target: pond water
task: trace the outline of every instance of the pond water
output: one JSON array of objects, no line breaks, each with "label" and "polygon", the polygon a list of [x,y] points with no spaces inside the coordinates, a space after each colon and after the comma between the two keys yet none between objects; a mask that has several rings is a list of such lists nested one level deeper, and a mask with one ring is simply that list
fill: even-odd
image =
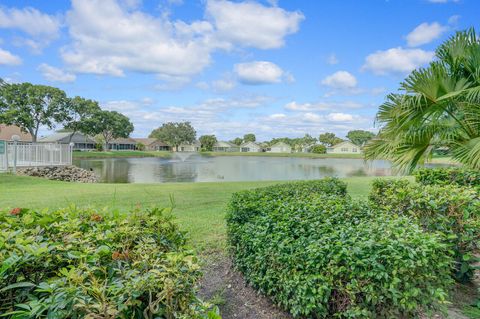
[{"label": "pond water", "polygon": [[286,180],[294,180],[317,179],[328,176],[344,177],[359,176],[381,176],[392,175],[391,164],[387,161],[377,160],[365,163],[362,159],[312,158],[281,157],[243,156],[206,156],[198,154],[183,154],[174,154],[172,159],[156,158],[123,158],[75,160],[74,164],[85,169],[93,170],[101,182],[116,183],[151,183],[174,182],[200,182],[233,181]]}]

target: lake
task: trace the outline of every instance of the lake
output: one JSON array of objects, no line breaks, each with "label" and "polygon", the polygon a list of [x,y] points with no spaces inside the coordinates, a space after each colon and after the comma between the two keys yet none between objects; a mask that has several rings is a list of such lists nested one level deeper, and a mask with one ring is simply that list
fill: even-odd
[{"label": "lake", "polygon": [[125,158],[91,159],[74,160],[74,164],[84,169],[93,170],[101,182],[116,183],[152,183],[175,182],[202,182],[235,181],[286,180],[296,180],[317,179],[328,176],[344,177],[361,176],[380,176],[393,175],[389,161],[377,160],[366,163],[361,159],[315,158],[280,157],[244,156],[206,156],[198,154],[189,154],[181,153],[175,155],[170,159],[149,157],[145,158]]}]

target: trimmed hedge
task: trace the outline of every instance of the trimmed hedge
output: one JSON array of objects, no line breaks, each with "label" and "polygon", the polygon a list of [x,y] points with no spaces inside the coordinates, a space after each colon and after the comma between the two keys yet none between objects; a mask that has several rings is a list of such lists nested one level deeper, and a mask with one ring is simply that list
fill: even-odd
[{"label": "trimmed hedge", "polygon": [[[440,307],[445,300],[451,280],[450,273],[452,260],[448,253],[448,246],[441,242],[438,235],[424,232],[419,226],[408,218],[397,218],[370,210],[365,203],[352,201],[343,191],[345,184],[335,179],[327,179],[319,181],[287,184],[237,193],[231,199],[227,216],[228,236],[236,267],[242,272],[249,283],[297,317],[322,318],[375,318],[413,316],[422,310]],[[307,187],[310,182],[316,187]]]},{"label": "trimmed hedge", "polygon": [[203,318],[220,318],[215,311],[211,311],[196,296],[196,285],[201,275],[199,266],[194,255],[185,248],[185,238],[166,210],[135,211],[128,214],[69,209],[47,212],[16,208],[9,212],[0,212],[0,313],[7,318]]},{"label": "trimmed hedge", "polygon": [[370,199],[373,206],[383,212],[395,215],[412,217],[425,230],[442,234],[443,239],[455,253],[454,278],[461,282],[471,281],[473,274],[473,263],[477,261],[473,254],[477,247],[477,242],[480,238],[480,195],[472,189],[448,185],[446,186],[424,185],[419,186],[412,184],[405,180],[391,180],[379,179],[374,181]]},{"label": "trimmed hedge", "polygon": [[416,170],[414,174],[417,182],[424,185],[453,185],[475,187],[480,187],[480,171],[476,170],[462,168],[456,167],[449,167],[447,168],[424,168]]}]

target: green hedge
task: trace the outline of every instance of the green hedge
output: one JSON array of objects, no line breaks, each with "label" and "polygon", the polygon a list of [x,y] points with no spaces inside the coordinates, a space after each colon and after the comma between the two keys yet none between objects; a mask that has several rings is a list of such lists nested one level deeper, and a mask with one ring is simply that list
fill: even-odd
[{"label": "green hedge", "polygon": [[9,212],[0,212],[0,313],[9,318],[208,318],[220,318],[196,297],[196,284],[201,275],[195,256],[185,248],[185,237],[165,210],[136,211],[126,214],[69,209],[50,212],[16,208]]},{"label": "green hedge", "polygon": [[312,182],[315,187],[307,187],[308,183],[277,186],[234,194],[230,202],[227,217],[229,242],[236,267],[242,272],[249,283],[297,317],[320,318],[374,318],[412,316],[425,309],[440,306],[445,300],[451,280],[450,273],[452,260],[448,253],[447,245],[441,242],[438,235],[426,233],[408,218],[396,218],[370,210],[366,204],[352,201],[343,191],[344,184],[334,179]]},{"label": "green hedge", "polygon": [[414,174],[417,182],[426,185],[456,185],[461,186],[480,187],[480,171],[476,170],[462,168],[456,167],[449,167],[447,168],[424,168],[416,170]]},{"label": "green hedge", "polygon": [[431,232],[439,232],[443,235],[443,239],[455,252],[454,276],[459,281],[463,282],[471,280],[473,273],[473,264],[476,260],[473,253],[477,248],[477,242],[480,238],[480,199],[478,193],[471,189],[454,186],[416,185],[404,180],[391,180],[379,179],[374,181],[370,199],[371,203],[378,209],[389,214],[411,217],[415,219],[422,228]]}]

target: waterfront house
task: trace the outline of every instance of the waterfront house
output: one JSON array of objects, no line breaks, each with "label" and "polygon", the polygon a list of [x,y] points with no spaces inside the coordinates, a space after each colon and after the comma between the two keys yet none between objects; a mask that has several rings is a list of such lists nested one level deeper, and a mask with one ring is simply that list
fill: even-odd
[{"label": "waterfront house", "polygon": [[240,151],[243,152],[262,152],[262,147],[259,145],[253,142],[247,142],[240,145]]},{"label": "waterfront house", "polygon": [[71,133],[73,132],[58,132],[42,138],[37,141],[40,143],[50,143],[65,144],[74,143],[73,148],[74,151],[87,151],[95,149],[96,143],[94,139],[90,137],[79,132]]},{"label": "waterfront house", "polygon": [[358,146],[349,141],[346,141],[342,142],[327,148],[327,153],[338,154],[361,154],[362,152],[361,148]]},{"label": "waterfront house", "polygon": [[171,149],[172,148],[168,145],[157,139],[153,138],[133,138],[137,143],[138,144],[142,143],[145,147],[145,151],[170,151]]},{"label": "waterfront house", "polygon": [[183,143],[178,146],[178,152],[199,152],[201,148],[201,145],[199,141],[195,141],[192,143]]},{"label": "waterfront house", "polygon": [[107,146],[107,150],[136,150],[137,141],[132,138],[128,137],[129,138],[120,138],[114,139],[109,142]]},{"label": "waterfront house", "polygon": [[278,142],[271,146],[267,148],[266,147],[266,152],[273,153],[291,153],[292,151],[292,147],[289,145],[283,142]]},{"label": "waterfront house", "polygon": [[22,131],[20,127],[14,125],[10,125],[0,124],[0,140],[12,141],[12,136],[16,135],[20,137],[20,142],[32,142],[32,137],[30,133],[25,133],[27,132]]},{"label": "waterfront house", "polygon": [[214,144],[213,149],[214,152],[240,152],[240,146],[237,145],[229,142],[222,141],[218,141],[218,142]]}]

